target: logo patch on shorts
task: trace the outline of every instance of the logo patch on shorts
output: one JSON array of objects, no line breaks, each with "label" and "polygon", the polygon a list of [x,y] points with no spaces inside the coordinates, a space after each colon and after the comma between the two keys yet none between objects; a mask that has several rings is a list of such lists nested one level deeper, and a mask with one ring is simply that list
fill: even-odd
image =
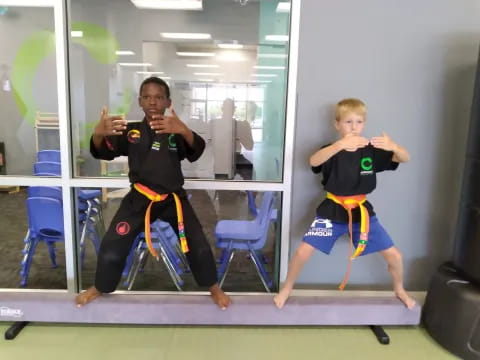
[{"label": "logo patch on shorts", "polygon": [[328,229],[333,227],[331,220],[327,219],[316,218],[311,225],[311,227],[324,228]]},{"label": "logo patch on shorts", "polygon": [[128,234],[130,230],[130,225],[126,222],[119,222],[116,227],[116,230],[117,234],[122,235],[122,236]]},{"label": "logo patch on shorts", "polygon": [[141,135],[140,131],[136,129],[131,129],[127,134],[127,138],[130,143],[136,144],[140,142]]},{"label": "logo patch on shorts", "polygon": [[332,221],[328,219],[316,218],[312,223],[305,236],[312,236],[329,237],[333,235],[333,226]]},{"label": "logo patch on shorts", "polygon": [[157,151],[161,150],[160,149],[161,143],[158,141],[154,141],[152,144],[152,145],[151,149]]}]

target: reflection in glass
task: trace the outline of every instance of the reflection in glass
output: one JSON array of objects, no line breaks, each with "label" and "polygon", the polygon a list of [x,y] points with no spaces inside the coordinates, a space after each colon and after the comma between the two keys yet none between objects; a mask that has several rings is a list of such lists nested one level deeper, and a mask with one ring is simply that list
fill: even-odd
[{"label": "reflection in glass", "polygon": [[32,165],[36,160],[37,151],[48,149],[59,149],[58,105],[56,75],[55,44],[53,9],[49,8],[8,7],[0,16],[0,133],[0,175],[33,175]]},{"label": "reflection in glass", "polygon": [[[166,80],[171,88],[173,105],[180,118],[207,141],[207,148],[201,160],[193,166],[185,163],[183,171],[190,178],[281,181],[282,173],[287,71],[288,65],[289,11],[277,8],[278,1],[246,1],[244,5],[233,1],[213,0],[204,3],[200,11],[175,11],[148,9],[140,10],[130,3],[110,0],[101,0],[94,3],[87,0],[72,0],[72,30],[83,30],[83,39],[71,44],[70,66],[72,82],[72,114],[74,138],[74,151],[81,165],[76,174],[82,176],[108,175],[96,161],[92,160],[88,153],[89,139],[103,105],[107,105],[110,113],[125,114],[128,119],[141,119],[143,115],[137,105],[138,88],[144,78],[154,75]],[[238,146],[244,127],[238,128],[237,122],[248,122],[253,143],[252,148]],[[230,121],[216,121],[223,117],[222,104],[229,99],[234,102],[234,113]],[[240,160],[252,166],[248,174],[239,172],[236,165]],[[124,23],[136,28],[134,32],[125,30]],[[219,148],[216,144],[225,142],[231,145]],[[211,121],[222,124],[212,126]],[[220,148],[225,154],[216,153]]]},{"label": "reflection in glass", "polygon": [[11,288],[26,287],[32,289],[66,289],[65,250],[63,232],[63,218],[61,192],[60,188],[34,186],[26,188],[3,186],[0,189],[0,226],[2,230],[2,235],[0,245],[2,256],[0,267],[1,274],[0,283],[0,288]]},{"label": "reflection in glass", "polygon": [[[152,223],[152,239],[155,247],[160,254],[159,262],[150,256],[140,233],[132,247],[117,289],[122,290],[181,291],[195,291],[199,289],[188,267],[188,263],[178,250],[178,240],[177,231],[163,221]],[[217,261],[217,271],[222,272],[222,260],[228,260],[228,253],[221,245],[221,220],[249,221],[254,222],[257,216],[262,216],[262,204],[266,193],[238,191],[190,190],[188,196],[202,226]],[[260,261],[258,268],[253,261],[251,254],[243,249],[237,249],[222,285],[225,291],[266,291],[258,271],[264,271],[264,276],[272,291],[276,289],[278,269],[281,197],[279,193],[271,193],[272,201],[265,227],[265,237],[256,242],[260,247],[255,249],[255,255]],[[104,189],[100,192],[105,193],[105,202],[101,202],[100,210],[105,226],[108,228],[124,196],[130,191],[126,189]],[[94,242],[86,238],[81,278],[82,287],[85,288],[94,283],[96,266],[96,251]]]}]

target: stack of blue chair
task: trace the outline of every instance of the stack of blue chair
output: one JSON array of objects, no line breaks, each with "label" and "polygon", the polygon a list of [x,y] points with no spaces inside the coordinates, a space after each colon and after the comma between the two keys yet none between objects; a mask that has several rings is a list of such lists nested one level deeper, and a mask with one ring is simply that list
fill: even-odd
[{"label": "stack of blue chair", "polygon": [[45,242],[48,247],[50,257],[53,267],[57,267],[55,255],[55,242],[60,241],[64,241],[63,214],[62,205],[60,201],[56,199],[43,197],[29,197],[27,200],[27,208],[29,228],[25,238],[24,257],[21,266],[21,279],[20,286],[26,286],[29,273],[36,247],[40,241]]},{"label": "stack of blue chair", "polygon": [[[97,233],[103,236],[105,232],[104,222],[101,203],[101,189],[80,189],[78,192],[78,200],[79,204],[78,207],[81,215],[90,214],[90,220],[95,222],[97,230]],[[35,176],[61,176],[60,150],[42,150],[37,153],[37,161],[33,167]]]},{"label": "stack of blue chair", "polygon": [[[29,228],[24,240],[23,258],[21,264],[21,279],[20,286],[26,286],[29,273],[36,247],[41,240],[46,243],[48,247],[52,266],[57,267],[55,255],[55,242],[64,241],[63,212],[63,204],[61,188],[57,187],[37,186],[28,187],[27,207],[29,222]],[[90,239],[97,254],[100,246],[100,237],[104,232],[103,219],[100,200],[101,190],[82,190],[78,190],[78,200],[77,205],[80,236],[80,260],[83,265],[85,254],[85,239]],[[34,165],[34,176],[61,176],[60,154],[59,150],[44,150],[38,152],[38,160]]]},{"label": "stack of blue chair", "polygon": [[[157,219],[151,225],[151,234],[152,244],[159,254],[167,269],[177,289],[181,292],[184,282],[181,276],[184,272],[190,272],[187,260],[180,247],[177,235],[172,228],[169,223]],[[144,267],[148,257],[149,252],[146,244],[145,235],[142,231],[137,237],[132,246],[132,250],[129,255],[123,273],[125,278],[124,285],[131,291],[137,275]]]},{"label": "stack of blue chair", "polygon": [[[262,199],[262,203],[259,209],[255,209],[257,213],[253,220],[222,220],[217,223],[214,234],[217,241],[216,246],[222,249],[222,254],[218,271],[219,285],[221,288],[228,272],[229,266],[237,251],[247,251],[256,268],[262,282],[267,292],[269,292],[273,284],[268,275],[262,260],[264,257],[262,250],[266,243],[268,236],[269,226],[271,222],[276,220],[276,209],[274,209],[274,192],[265,192]],[[248,206],[253,208],[253,205]]]},{"label": "stack of blue chair", "polygon": [[[35,186],[28,187],[27,209],[29,229],[24,240],[23,258],[21,264],[21,279],[20,286],[26,286],[33,258],[37,245],[43,241],[47,245],[52,265],[55,269],[57,266],[55,252],[55,242],[64,241],[64,228],[63,207],[61,189],[57,187]],[[85,251],[85,238],[90,238],[97,253],[100,245],[100,239],[93,223],[87,219],[89,218],[88,212],[80,210],[79,215],[80,230],[83,238],[80,242],[81,263],[83,264]]]}]

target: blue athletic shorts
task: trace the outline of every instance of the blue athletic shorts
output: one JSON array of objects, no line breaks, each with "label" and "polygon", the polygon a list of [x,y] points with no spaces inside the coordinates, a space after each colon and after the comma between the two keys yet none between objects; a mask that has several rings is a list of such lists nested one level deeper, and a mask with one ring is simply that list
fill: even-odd
[{"label": "blue athletic shorts", "polygon": [[[303,237],[303,241],[311,245],[317,249],[327,254],[330,254],[336,240],[341,236],[348,233],[348,223],[339,223],[326,219],[317,216]],[[361,255],[364,255],[388,249],[394,245],[390,237],[378,220],[376,216],[370,218],[369,234],[367,246]],[[359,244],[358,243],[360,232],[360,222],[356,223],[353,223],[353,243],[355,247]]]}]

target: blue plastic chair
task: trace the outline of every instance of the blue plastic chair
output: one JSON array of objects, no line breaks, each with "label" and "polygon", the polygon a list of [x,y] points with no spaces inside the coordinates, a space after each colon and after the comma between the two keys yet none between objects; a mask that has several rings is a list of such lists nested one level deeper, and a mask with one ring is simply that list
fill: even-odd
[{"label": "blue plastic chair", "polygon": [[[159,254],[167,269],[177,289],[181,292],[184,282],[180,276],[185,272],[190,272],[185,255],[181,251],[179,244],[177,235],[171,227],[169,223],[157,220],[151,224],[151,232],[152,244]],[[122,274],[126,279],[123,284],[131,291],[137,275],[144,267],[149,254],[144,233],[142,232],[137,237],[132,246],[132,250],[127,258],[126,265]]]},{"label": "blue plastic chair", "polygon": [[248,206],[250,212],[253,216],[257,216],[258,210],[255,203],[255,199],[253,195],[253,192],[249,190],[247,190]]},{"label": "blue plastic chair", "polygon": [[42,150],[37,152],[37,161],[40,162],[45,162],[43,161],[50,162],[56,162],[61,163],[60,150]]},{"label": "blue plastic chair", "polygon": [[[78,194],[79,208],[87,207],[89,211],[89,215],[96,215],[97,221],[97,231],[100,236],[104,236],[105,230],[104,221],[101,203],[101,190],[93,189],[79,189]],[[61,176],[61,163],[57,161],[39,161],[34,164],[33,169],[35,176]],[[57,150],[42,150],[37,153],[37,159],[41,159],[60,160],[60,152]]]},{"label": "blue plastic chair", "polygon": [[61,165],[59,162],[47,161],[43,161],[39,162],[35,162],[33,168],[35,177],[36,176],[60,176],[61,174]]},{"label": "blue plastic chair", "polygon": [[33,255],[38,244],[43,241],[47,245],[53,268],[57,267],[55,256],[55,243],[59,241],[64,241],[63,215],[62,204],[58,199],[41,197],[32,197],[27,199],[27,208],[29,228],[25,241],[24,257],[21,264],[21,279],[20,286],[26,286],[29,273],[33,259]]},{"label": "blue plastic chair", "polygon": [[[246,191],[247,195],[247,202],[249,211],[252,216],[256,217],[258,213],[258,209],[255,202],[255,198],[253,192],[254,191],[248,190]],[[271,220],[274,224],[276,228],[277,225],[277,209],[273,209],[271,215]],[[217,259],[217,263],[222,263],[223,261],[225,256],[227,256],[226,251],[226,249],[222,249],[221,256]],[[261,258],[263,264],[267,264],[268,262],[267,258],[266,258],[262,253]]]},{"label": "blue plastic chair", "polygon": [[238,251],[248,251],[250,257],[256,268],[262,282],[267,292],[271,292],[272,282],[269,278],[267,273],[257,253],[260,253],[267,241],[269,226],[272,220],[274,197],[274,192],[265,192],[262,199],[262,203],[257,215],[254,220],[222,220],[217,223],[214,234],[217,241],[216,246],[225,250],[218,272],[218,277],[220,280],[219,285],[221,288],[228,272],[229,266],[237,250]]},{"label": "blue plastic chair", "polygon": [[[57,229],[63,229],[63,207],[61,190],[59,187],[33,186],[27,189],[28,196],[27,202],[29,221],[33,224],[38,224],[38,226],[45,226],[50,223],[44,221],[45,216],[50,216],[50,220],[53,221]],[[91,240],[97,254],[98,254],[100,243],[100,239],[95,226],[94,220],[89,212],[91,207],[85,204],[79,203],[79,207],[80,239],[80,250],[81,264],[84,264],[85,248],[85,242],[87,237]],[[35,235],[37,233],[32,231],[32,226],[29,226],[27,234],[24,240],[25,245],[23,251],[24,256],[21,263],[21,273],[22,279],[20,285],[26,286],[31,263],[35,252],[36,246],[42,239]],[[58,266],[56,265],[55,246],[55,241],[63,241],[63,230],[56,240],[50,240],[46,241],[49,251],[51,261],[54,268]],[[31,199],[44,199],[48,204],[48,200],[54,200],[55,204],[55,211],[49,214],[50,208],[45,207],[45,209],[38,205],[39,201],[31,201]],[[60,212],[56,211],[59,204]]]}]

